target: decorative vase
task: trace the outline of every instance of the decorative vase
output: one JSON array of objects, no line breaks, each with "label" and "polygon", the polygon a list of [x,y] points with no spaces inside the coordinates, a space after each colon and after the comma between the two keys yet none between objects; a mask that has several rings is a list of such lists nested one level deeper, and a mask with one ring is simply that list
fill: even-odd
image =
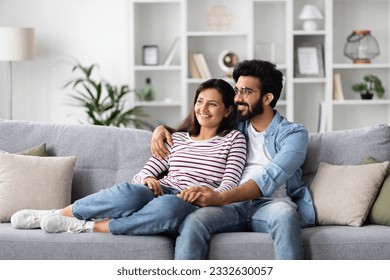
[{"label": "decorative vase", "polygon": [[348,37],[344,47],[344,55],[348,57],[353,60],[353,63],[371,63],[371,59],[372,59],[380,54],[379,46],[377,41],[371,34],[371,30],[354,30]]},{"label": "decorative vase", "polygon": [[212,7],[211,8],[211,9],[207,11],[206,16],[206,22],[207,26],[210,30],[217,31],[225,31],[230,30],[231,25],[232,23],[232,15],[230,11],[226,6],[222,5],[216,5]]}]

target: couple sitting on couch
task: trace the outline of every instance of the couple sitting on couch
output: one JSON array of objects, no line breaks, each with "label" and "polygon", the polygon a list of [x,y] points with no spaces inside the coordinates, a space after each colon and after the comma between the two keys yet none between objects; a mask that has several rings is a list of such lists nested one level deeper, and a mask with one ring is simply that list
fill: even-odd
[{"label": "couple sitting on couch", "polygon": [[[236,82],[234,89],[222,79],[210,79],[197,88],[192,111],[179,127],[170,134],[167,129],[160,127],[154,133],[151,150],[156,156],[151,158],[138,174],[134,176],[132,184],[126,183],[116,185],[85,197],[62,209],[56,210],[20,210],[11,217],[12,226],[19,229],[41,228],[47,232],[108,232],[116,234],[140,235],[166,233],[176,236],[175,259],[204,259],[207,253],[209,237],[214,233],[250,230],[269,233],[274,240],[275,259],[299,259],[303,257],[300,233],[301,227],[314,225],[314,208],[308,188],[301,181],[300,167],[305,159],[309,134],[303,126],[289,122],[274,109],[281,92],[283,75],[273,64],[264,61],[253,60],[240,62],[234,69],[233,77]],[[157,179],[164,171],[169,171],[162,179]],[[237,123],[237,111],[242,121]],[[164,146],[165,139],[169,145]]]}]

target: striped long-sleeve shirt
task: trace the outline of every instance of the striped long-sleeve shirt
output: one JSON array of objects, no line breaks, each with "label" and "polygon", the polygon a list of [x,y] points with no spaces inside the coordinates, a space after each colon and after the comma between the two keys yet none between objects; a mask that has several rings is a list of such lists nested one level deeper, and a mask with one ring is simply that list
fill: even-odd
[{"label": "striped long-sleeve shirt", "polygon": [[196,141],[192,140],[187,132],[179,132],[173,133],[173,147],[167,147],[170,151],[170,158],[160,160],[152,156],[141,171],[135,175],[132,182],[135,184],[143,184],[145,177],[151,177],[158,178],[163,172],[168,171],[167,175],[159,180],[162,185],[180,190],[184,189],[191,186],[203,186],[211,188],[218,192],[226,191],[237,186],[240,180],[245,165],[246,157],[246,140],[243,134],[237,130],[233,130],[224,137],[218,136],[208,140],[200,141]]}]

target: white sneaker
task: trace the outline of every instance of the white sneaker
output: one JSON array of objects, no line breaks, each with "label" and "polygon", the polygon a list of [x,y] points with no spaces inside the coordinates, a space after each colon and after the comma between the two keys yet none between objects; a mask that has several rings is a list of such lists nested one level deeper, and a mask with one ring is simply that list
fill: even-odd
[{"label": "white sneaker", "polygon": [[40,228],[40,224],[41,218],[47,215],[53,214],[54,212],[59,210],[33,210],[27,209],[29,210],[22,210],[18,211],[11,216],[11,223],[14,228],[19,229],[35,229]]},{"label": "white sneaker", "polygon": [[45,232],[52,233],[60,233],[64,232],[68,233],[72,233],[93,232],[93,226],[94,222],[90,221],[80,220],[74,217],[63,216],[59,214],[53,214],[42,217],[40,225]]}]

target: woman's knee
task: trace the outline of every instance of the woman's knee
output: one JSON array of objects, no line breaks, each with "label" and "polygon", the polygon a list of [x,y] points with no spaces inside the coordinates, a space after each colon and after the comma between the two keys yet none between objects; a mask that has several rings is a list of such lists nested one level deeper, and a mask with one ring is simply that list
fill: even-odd
[{"label": "woman's knee", "polygon": [[119,190],[119,192],[118,203],[122,203],[125,205],[132,205],[136,207],[136,208],[140,208],[154,199],[154,195],[153,194],[147,187],[140,185],[136,185],[127,183],[123,183],[116,186]]},{"label": "woman's knee", "polygon": [[181,216],[183,217],[196,210],[198,208],[197,207],[193,205],[186,202],[180,198],[175,195],[162,195],[153,201],[154,206],[158,209],[164,209],[164,215],[167,219],[180,217]]}]

